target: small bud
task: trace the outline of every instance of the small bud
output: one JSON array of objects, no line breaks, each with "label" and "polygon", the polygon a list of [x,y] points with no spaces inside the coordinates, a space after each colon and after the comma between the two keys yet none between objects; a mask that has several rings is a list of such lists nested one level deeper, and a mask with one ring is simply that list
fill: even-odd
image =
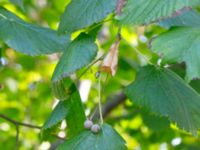
[{"label": "small bud", "polygon": [[94,133],[98,133],[100,130],[100,126],[98,124],[94,124],[93,126],[92,124],[91,131]]},{"label": "small bud", "polygon": [[84,123],[84,127],[87,129],[89,129],[93,126],[93,122],[90,120],[86,120]]},{"label": "small bud", "polygon": [[99,70],[97,73],[96,71],[95,77],[98,78],[99,78],[100,74]]}]

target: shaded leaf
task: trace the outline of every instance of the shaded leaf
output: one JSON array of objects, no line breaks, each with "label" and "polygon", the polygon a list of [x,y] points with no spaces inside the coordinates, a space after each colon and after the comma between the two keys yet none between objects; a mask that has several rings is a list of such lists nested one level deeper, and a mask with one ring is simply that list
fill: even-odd
[{"label": "shaded leaf", "polygon": [[70,2],[70,3],[66,8],[64,14],[62,15],[58,31],[59,33],[63,33],[65,32],[70,33],[77,30],[87,27],[102,20],[115,9],[117,1],[118,0],[100,0],[102,1],[96,0],[74,0]]},{"label": "shaded leaf", "polygon": [[186,11],[185,11],[179,15],[177,16],[175,16],[171,18],[169,18],[160,22],[159,21],[159,25],[164,26],[162,27],[166,27],[168,28],[172,26],[187,26],[196,27],[200,27],[200,13],[198,11],[194,10],[188,10]]},{"label": "shaded leaf", "polygon": [[166,130],[170,128],[170,124],[169,120],[165,117],[163,117],[147,114],[149,113],[143,113],[142,116],[143,121],[146,126],[151,129],[155,132],[161,132],[162,130]]},{"label": "shaded leaf", "polygon": [[198,0],[189,0],[191,1],[185,0],[128,0],[128,1],[125,7],[124,8],[121,16],[117,17],[117,19],[119,19],[121,24],[129,24],[142,25],[147,24],[166,18],[170,16],[177,11],[185,7],[195,6],[200,4],[200,1]]},{"label": "shaded leaf", "polygon": [[195,134],[197,133],[198,129],[200,129],[200,95],[183,81],[180,77],[168,69],[156,68],[152,66],[146,66],[141,69],[138,73],[136,80],[125,89],[126,94],[131,100],[137,104],[145,107],[150,111],[159,115],[169,117],[170,120],[175,123],[180,127]]},{"label": "shaded leaf", "polygon": [[69,105],[70,101],[68,100],[64,101],[60,101],[54,109],[47,121],[45,123],[43,127],[44,130],[45,128],[45,130],[52,127],[56,125],[66,118],[67,114],[69,114],[70,108],[70,103]]},{"label": "shaded leaf", "polygon": [[55,81],[59,80],[72,74],[73,73],[77,70],[87,65],[96,57],[97,51],[97,47],[95,43],[94,44],[94,39],[88,35],[84,34],[82,34],[69,45],[64,53],[61,58],[54,72],[52,80]]},{"label": "shaded leaf", "polygon": [[125,142],[114,129],[110,126],[106,124],[103,124],[101,130],[99,133],[95,134],[90,131],[84,131],[77,136],[73,138],[68,140],[59,146],[58,150],[127,150],[125,143]]},{"label": "shaded leaf", "polygon": [[200,77],[200,70],[199,66],[200,62],[200,50],[199,52],[200,44],[200,28],[184,27],[180,27],[182,28],[175,28],[171,30],[158,36],[155,40],[153,40],[151,49],[155,52],[162,54],[162,55],[164,62],[172,63],[177,62],[185,62],[186,64],[186,80],[190,81],[189,80]]},{"label": "shaded leaf", "polygon": [[197,80],[193,80],[190,82],[190,86],[194,89],[199,93],[200,93],[200,80],[198,78]]},{"label": "shaded leaf", "polygon": [[22,9],[24,9],[24,0],[10,0],[10,2],[11,2]]},{"label": "shaded leaf", "polygon": [[65,49],[66,45],[68,45],[69,41],[70,41],[69,36],[58,36],[55,31],[54,31],[50,29],[41,27],[27,23],[22,20],[12,13],[2,7],[0,7],[0,39],[2,40],[9,46],[17,51],[22,52],[26,54],[32,55],[49,54],[57,52],[59,52]]}]

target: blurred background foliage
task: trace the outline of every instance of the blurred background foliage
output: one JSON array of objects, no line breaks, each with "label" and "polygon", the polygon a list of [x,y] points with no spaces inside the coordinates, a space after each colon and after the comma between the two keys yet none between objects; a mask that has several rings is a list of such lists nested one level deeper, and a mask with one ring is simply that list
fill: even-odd
[{"label": "blurred background foliage", "polygon": [[[50,85],[51,77],[59,57],[59,54],[33,57],[18,53],[9,48],[0,41],[0,54],[1,58],[0,71],[0,113],[20,122],[24,122],[35,125],[42,126],[50,114],[57,101],[53,96]],[[169,123],[167,119],[147,113],[146,111],[131,103],[127,100],[120,103],[105,115],[105,121],[114,126],[117,131],[121,134],[126,141],[129,149],[134,150],[200,150],[200,139],[192,136],[180,130],[174,125]],[[159,58],[148,49],[149,39],[166,30],[156,25],[144,27],[135,27],[131,26],[122,28],[122,41],[120,45],[120,56],[118,70],[115,77],[104,75],[102,87],[103,89],[103,102],[106,106],[112,96],[121,92],[123,88],[134,80],[138,67],[147,64],[147,61],[156,62]],[[25,7],[23,11],[6,0],[0,0],[0,4],[25,20],[29,22],[54,29],[57,29],[60,17],[66,6],[70,0],[24,0]],[[91,113],[97,105],[97,80],[94,74],[97,72],[99,64],[97,63],[82,76],[77,82],[85,108],[87,116]],[[19,136],[20,146],[20,150],[43,150],[50,149],[57,140],[56,136],[50,135],[45,140],[41,138],[40,130],[20,126],[20,132]],[[114,22],[109,21],[103,24],[96,41],[99,47],[99,52],[98,57],[107,52],[112,44],[115,40],[118,29]],[[0,149],[5,150],[11,150],[15,148],[16,129],[14,125],[0,117]],[[176,64],[170,68],[184,78],[185,71],[184,64]],[[199,81],[192,81],[191,85],[200,93]],[[85,70],[83,69],[71,76],[75,79]],[[64,131],[60,128],[59,135],[63,137]]]}]

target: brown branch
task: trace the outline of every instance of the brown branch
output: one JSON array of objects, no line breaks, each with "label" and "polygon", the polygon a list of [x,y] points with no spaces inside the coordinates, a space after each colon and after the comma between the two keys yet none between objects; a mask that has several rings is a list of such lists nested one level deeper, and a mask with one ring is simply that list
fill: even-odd
[{"label": "brown branch", "polygon": [[126,97],[124,93],[119,93],[115,95],[109,98],[108,98],[107,102],[108,100],[107,105],[106,103],[103,107],[103,117],[105,117],[114,109],[125,101],[127,97]]},{"label": "brown branch", "polygon": [[2,118],[10,122],[16,126],[23,126],[31,128],[40,129],[42,129],[42,127],[40,126],[33,125],[25,123],[19,122],[8,117],[2,114],[0,114],[0,118]]},{"label": "brown branch", "polygon": [[[121,93],[118,93],[115,95],[108,97],[106,101],[108,102],[102,107],[102,114],[104,118],[108,116],[111,112],[113,110],[118,106],[124,102],[127,98],[124,93],[120,92]],[[95,121],[98,117],[99,119],[99,113],[100,112],[96,111],[93,118]]]},{"label": "brown branch", "polygon": [[[30,128],[38,129],[40,130],[43,128],[40,126],[38,126],[25,123],[19,122],[8,117],[2,114],[0,114],[0,118],[2,118],[7,121],[15,125],[16,129],[16,141],[15,150],[18,150],[19,148],[19,132],[20,134],[19,130],[19,127],[22,126]],[[58,139],[62,141],[67,139],[62,137],[61,137],[55,134],[49,134],[53,136],[54,136]]]},{"label": "brown branch", "polygon": [[31,128],[39,129],[43,128],[42,127],[29,124],[25,123],[19,122],[8,117],[2,114],[0,114],[0,118],[2,118],[7,121],[15,125],[16,129],[16,139],[15,150],[18,150],[19,148],[19,126],[23,126]]}]

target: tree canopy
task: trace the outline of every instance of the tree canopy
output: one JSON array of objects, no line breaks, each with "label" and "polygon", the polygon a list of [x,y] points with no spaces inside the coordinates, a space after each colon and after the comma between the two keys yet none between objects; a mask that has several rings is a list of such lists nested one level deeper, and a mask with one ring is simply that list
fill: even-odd
[{"label": "tree canopy", "polygon": [[34,149],[41,150],[55,149],[62,150],[130,150],[136,149],[147,150],[191,150],[200,149],[199,131],[200,127],[200,50],[200,0],[94,0],[0,0],[0,149],[9,150],[13,149],[20,150]]}]

